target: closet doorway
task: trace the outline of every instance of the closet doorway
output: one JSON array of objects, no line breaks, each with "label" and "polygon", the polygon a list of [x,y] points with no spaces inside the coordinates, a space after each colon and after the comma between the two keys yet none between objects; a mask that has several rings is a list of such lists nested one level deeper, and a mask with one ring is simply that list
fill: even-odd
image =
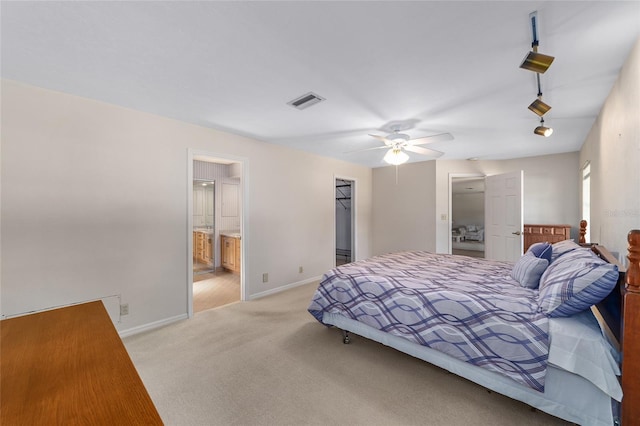
[{"label": "closet doorway", "polygon": [[484,236],[485,216],[485,178],[481,175],[458,175],[450,174],[450,253],[452,254],[483,258],[485,254],[485,240]]},{"label": "closet doorway", "polygon": [[354,211],[355,181],[347,178],[335,178],[335,266],[351,263],[355,258],[355,246],[354,242],[355,228]]},{"label": "closet doorway", "polygon": [[[189,151],[188,226],[188,257],[190,261],[188,276],[188,315],[240,301],[244,296],[242,273],[244,246],[243,224],[244,162],[206,154]],[[230,256],[229,250],[233,251]]]}]

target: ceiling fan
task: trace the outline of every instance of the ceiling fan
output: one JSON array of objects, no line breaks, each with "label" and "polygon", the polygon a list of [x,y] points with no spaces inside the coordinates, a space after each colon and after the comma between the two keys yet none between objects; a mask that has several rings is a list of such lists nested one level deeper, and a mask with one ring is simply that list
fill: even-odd
[{"label": "ceiling fan", "polygon": [[394,130],[391,134],[384,136],[370,134],[368,135],[383,142],[383,146],[366,149],[361,151],[381,149],[389,149],[383,158],[388,164],[398,165],[407,161],[410,157],[403,151],[408,151],[423,155],[428,156],[434,159],[443,155],[443,152],[418,146],[430,143],[453,140],[453,136],[449,133],[443,133],[430,136],[412,139],[406,134],[400,132],[400,130]]}]

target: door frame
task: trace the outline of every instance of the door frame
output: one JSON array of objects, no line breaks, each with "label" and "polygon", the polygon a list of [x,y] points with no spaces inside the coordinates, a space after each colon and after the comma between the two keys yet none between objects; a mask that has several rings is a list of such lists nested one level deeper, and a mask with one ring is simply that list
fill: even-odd
[{"label": "door frame", "polygon": [[452,186],[454,178],[484,178],[487,176],[482,173],[454,173],[450,172],[448,175],[448,195],[449,193],[448,202],[448,229],[447,233],[448,237],[448,241],[447,245],[448,249],[448,254],[452,254],[452,200],[453,196],[452,191],[453,190]]},{"label": "door frame", "polygon": [[188,318],[192,318],[194,314],[193,311],[193,174],[193,165],[194,157],[201,156],[240,163],[242,164],[242,172],[240,182],[242,190],[242,202],[240,214],[240,230],[242,237],[241,252],[240,285],[241,290],[240,301],[247,301],[245,279],[246,275],[246,259],[247,247],[250,246],[250,233],[248,228],[247,213],[249,209],[249,158],[236,156],[210,151],[188,148],[187,153],[187,245],[186,255],[187,267],[187,281],[186,285],[187,297],[187,312]]},{"label": "door frame", "polygon": [[334,210],[333,213],[333,245],[332,262],[334,269],[336,266],[336,251],[337,247],[336,238],[336,230],[337,226],[335,208],[336,210],[335,190],[336,192],[336,180],[340,179],[352,182],[351,191],[351,239],[351,262],[357,261],[357,253],[358,251],[356,234],[357,236],[357,193],[358,195],[357,186],[357,179],[353,177],[349,177],[342,175],[334,174],[332,182],[332,205]]}]

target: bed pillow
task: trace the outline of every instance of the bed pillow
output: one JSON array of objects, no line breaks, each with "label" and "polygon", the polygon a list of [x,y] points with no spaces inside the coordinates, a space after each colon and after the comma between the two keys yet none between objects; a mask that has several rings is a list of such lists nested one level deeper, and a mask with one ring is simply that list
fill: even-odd
[{"label": "bed pillow", "polygon": [[521,257],[514,266],[511,273],[511,277],[517,281],[523,287],[533,289],[537,288],[539,284],[542,275],[550,263],[545,259],[536,257],[532,252],[528,252]]},{"label": "bed pillow", "polygon": [[569,316],[587,309],[603,300],[614,288],[618,279],[618,270],[616,265],[610,264],[602,260],[589,250],[575,250],[563,254],[561,258],[551,263],[540,278],[538,307],[540,311],[545,313],[551,317],[558,317]]},{"label": "bed pillow", "polygon": [[531,245],[527,251],[532,253],[535,257],[545,259],[549,263],[551,263],[552,251],[552,247],[550,243],[544,242],[538,242],[540,243],[535,243]]},{"label": "bed pillow", "polygon": [[552,250],[551,259],[550,263],[552,263],[558,259],[561,256],[572,251],[577,249],[584,248],[579,245],[572,240],[564,240],[559,242],[552,244]]}]

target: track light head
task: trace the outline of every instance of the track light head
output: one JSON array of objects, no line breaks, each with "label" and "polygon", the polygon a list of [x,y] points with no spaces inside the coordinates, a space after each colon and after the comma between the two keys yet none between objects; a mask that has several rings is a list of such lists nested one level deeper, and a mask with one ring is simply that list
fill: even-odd
[{"label": "track light head", "polygon": [[555,58],[552,56],[542,54],[535,51],[530,51],[524,59],[519,68],[521,68],[532,71],[538,73],[544,73],[551,65]]},{"label": "track light head", "polygon": [[529,109],[536,114],[541,117],[551,109],[551,108],[552,107],[545,103],[539,98],[535,100],[528,106],[528,110]]},{"label": "track light head", "polygon": [[548,127],[544,127],[544,120],[542,117],[540,121],[540,126],[536,127],[534,130],[534,134],[546,137],[548,137],[553,133],[553,129]]}]

